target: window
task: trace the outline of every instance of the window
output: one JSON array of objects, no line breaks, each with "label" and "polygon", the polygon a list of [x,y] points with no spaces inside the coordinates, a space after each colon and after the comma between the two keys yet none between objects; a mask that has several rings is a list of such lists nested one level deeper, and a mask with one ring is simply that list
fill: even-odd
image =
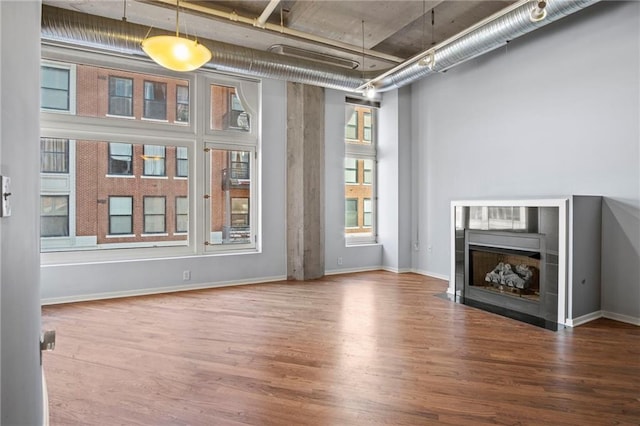
[{"label": "window", "polygon": [[[209,163],[211,168],[210,186],[209,190],[210,239],[209,244],[214,245],[254,245],[253,234],[255,230],[252,224],[250,207],[252,194],[252,179],[253,173],[251,160],[253,156],[253,151],[246,151],[219,149],[210,149]],[[234,179],[233,175],[241,177]]]},{"label": "window", "polygon": [[245,227],[249,226],[249,198],[231,198],[231,227]]},{"label": "window", "polygon": [[175,211],[175,232],[180,233],[188,233],[188,213],[189,209],[188,204],[188,197],[180,196],[175,199],[176,204]]},{"label": "window", "polygon": [[372,214],[373,210],[372,205],[372,200],[368,198],[364,198],[366,199],[363,199],[363,227],[371,227],[372,225]]},{"label": "window", "polygon": [[[119,68],[104,65],[113,59],[92,52],[44,46],[44,57],[56,59],[63,57],[69,62],[46,60],[40,65],[70,70],[69,77],[70,104],[75,113],[63,115],[43,109],[39,118],[42,124],[40,197],[65,196],[66,206],[54,205],[53,199],[45,198],[50,211],[61,217],[43,220],[43,235],[62,235],[55,238],[40,238],[43,264],[81,262],[128,258],[146,259],[155,257],[200,255],[213,252],[255,251],[260,241],[258,230],[257,174],[259,135],[257,130],[224,129],[212,130],[206,124],[210,118],[233,110],[248,118],[260,111],[260,81],[237,78],[212,72],[174,74],[140,60],[122,57],[112,60]],[[196,106],[191,92],[206,93],[212,86],[220,89],[213,105],[207,95]],[[205,202],[198,196],[198,215],[194,214],[194,194],[211,196]],[[214,152],[196,149],[190,147],[205,147]],[[66,224],[55,228],[53,222]],[[196,163],[199,174],[193,176]]]},{"label": "window", "polygon": [[363,162],[364,169],[363,174],[363,183],[366,184],[372,184],[373,180],[373,160],[369,159],[364,159]]},{"label": "window", "polygon": [[358,139],[358,116],[357,112],[353,106],[347,106],[348,116],[346,124],[345,135],[346,139],[351,139],[353,140]]},{"label": "window", "polygon": [[358,169],[357,165],[358,161],[353,158],[345,158],[345,183],[357,183],[357,179]]},{"label": "window", "polygon": [[239,151],[230,151],[231,175],[231,179],[250,179],[249,170],[249,152]]},{"label": "window", "polygon": [[371,113],[369,112],[363,112],[363,140],[366,141],[371,142],[372,140],[372,126]]},{"label": "window", "polygon": [[40,215],[41,217],[41,226],[40,233],[41,237],[63,237],[69,235],[69,197],[66,195],[43,195],[40,197],[41,203]]},{"label": "window", "polygon": [[50,66],[41,66],[41,107],[44,109],[60,111],[71,111],[71,83],[70,78],[71,70],[68,68],[62,68]]},{"label": "window", "polygon": [[127,196],[128,197],[110,196],[109,199],[109,234],[113,235],[124,234],[133,234],[133,197]]},{"label": "window", "polygon": [[69,173],[69,143],[68,139],[45,138],[41,138],[41,166],[40,171],[43,173]]},{"label": "window", "polygon": [[149,145],[144,145],[144,151],[143,155],[144,163],[144,176],[165,176],[165,146]]},{"label": "window", "polygon": [[176,147],[176,177],[188,177],[188,151],[186,147]]},{"label": "window", "polygon": [[347,103],[345,110],[345,230],[347,244],[354,244],[375,242],[376,238],[375,227],[375,173],[376,157],[375,134],[375,108]]},{"label": "window", "polygon": [[110,115],[123,116],[133,116],[133,80],[134,79],[110,76],[109,79],[109,101],[108,114]]},{"label": "window", "polygon": [[144,234],[161,233],[166,233],[165,223],[165,216],[166,212],[165,207],[165,197],[145,196],[143,204],[144,212]]},{"label": "window", "polygon": [[237,132],[251,132],[251,118],[245,107],[242,103],[241,98],[238,94],[236,87],[213,84],[211,87],[210,99],[211,107],[210,130],[231,130]]},{"label": "window", "polygon": [[345,226],[348,228],[358,228],[358,199],[346,199],[346,207]]},{"label": "window", "polygon": [[189,86],[178,85],[176,88],[176,122],[187,123],[189,122]]},{"label": "window", "polygon": [[112,175],[133,175],[133,147],[131,144],[121,143],[109,143],[109,162],[108,173]]},{"label": "window", "polygon": [[144,107],[143,116],[148,119],[167,120],[167,100],[166,98],[167,84],[158,82],[144,81]]}]

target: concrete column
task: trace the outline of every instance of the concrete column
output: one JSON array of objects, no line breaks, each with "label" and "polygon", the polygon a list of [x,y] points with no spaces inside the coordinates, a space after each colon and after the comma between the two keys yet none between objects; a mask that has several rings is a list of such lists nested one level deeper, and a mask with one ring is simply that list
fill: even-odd
[{"label": "concrete column", "polygon": [[324,124],[324,88],[295,83],[287,83],[287,275],[289,279],[300,280],[316,279],[324,275]]}]

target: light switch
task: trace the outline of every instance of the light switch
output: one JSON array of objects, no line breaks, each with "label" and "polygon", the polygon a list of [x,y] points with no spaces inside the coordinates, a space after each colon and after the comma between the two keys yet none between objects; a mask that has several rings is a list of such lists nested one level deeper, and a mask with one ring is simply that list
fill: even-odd
[{"label": "light switch", "polygon": [[0,204],[1,208],[0,209],[0,217],[4,217],[11,216],[11,204],[9,198],[11,196],[10,187],[10,183],[11,179],[5,176],[1,176],[1,181]]}]

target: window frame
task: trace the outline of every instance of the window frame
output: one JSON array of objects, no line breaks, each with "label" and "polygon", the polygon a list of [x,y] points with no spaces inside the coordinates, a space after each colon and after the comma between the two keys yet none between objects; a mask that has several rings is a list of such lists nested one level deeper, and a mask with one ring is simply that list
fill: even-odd
[{"label": "window frame", "polygon": [[[166,163],[167,157],[167,153],[166,146],[162,145],[144,144],[143,147],[143,169],[142,176],[148,178],[163,178],[167,177]],[[161,158],[162,163],[162,167],[161,174],[149,173],[147,165],[150,165],[150,169],[155,169],[155,163],[150,161],[160,161]],[[162,148],[162,155],[157,155],[147,154],[147,147]],[[152,158],[148,158],[148,155],[154,157]]]},{"label": "window frame", "polygon": [[[70,198],[69,194],[40,194],[40,219],[41,223],[40,230],[40,238],[46,239],[57,238],[68,238],[70,234],[71,230],[70,221]],[[51,218],[53,217],[57,218],[62,217],[66,217],[66,235],[50,235],[42,236],[42,226],[43,218]],[[43,214],[42,209],[42,199],[45,198],[66,199],[66,209],[67,207],[66,215],[61,215],[51,214],[47,215]]]},{"label": "window frame", "polygon": [[[228,75],[205,69],[187,73],[175,73],[158,68],[155,64],[137,59],[87,50],[71,49],[62,46],[42,45],[42,61],[55,61],[72,65],[79,64],[104,68],[117,75],[118,71],[144,74],[179,80],[189,87],[189,99],[190,121],[177,123],[135,119],[121,116],[74,116],[46,111],[40,111],[42,137],[63,138],[73,140],[100,140],[106,142],[115,142],[186,147],[188,154],[188,194],[189,220],[187,238],[182,245],[145,244],[138,246],[117,243],[111,244],[108,250],[89,248],[70,249],[55,245],[51,251],[41,251],[41,265],[57,265],[116,260],[149,259],[178,256],[204,256],[249,253],[259,253],[262,249],[260,212],[261,206],[260,157],[261,134],[260,130],[261,116],[262,83],[259,79],[241,76]],[[252,149],[253,172],[251,205],[252,243],[243,247],[238,246],[213,248],[205,244],[208,227],[204,199],[205,189],[203,164],[207,155],[203,154],[205,144],[212,141],[238,149]],[[210,100],[206,93],[211,83],[235,87],[243,93],[242,98],[247,111],[252,115],[251,132],[211,131],[204,124],[209,117]],[[136,216],[140,207],[136,201]],[[64,247],[76,246],[71,242]],[[118,124],[114,125],[114,119],[119,119]]]},{"label": "window frame", "polygon": [[[117,75],[117,70],[114,74],[110,74],[108,78],[108,100],[107,115],[113,117],[120,117],[135,118],[135,86],[133,78],[125,77]],[[112,80],[116,79],[123,80],[129,80],[131,84],[131,96],[121,96],[116,94],[112,94]],[[114,97],[120,99],[130,99],[130,114],[118,114],[112,111],[112,100]]]},{"label": "window frame", "polygon": [[[189,214],[189,196],[176,196],[174,202],[175,203],[174,207],[175,211],[174,216],[175,221],[174,226],[174,234],[178,234],[182,235],[184,234],[188,234],[189,230],[189,222],[188,218]],[[184,199],[186,203],[186,213],[179,212],[178,205],[179,205],[178,200],[180,199]],[[182,230],[179,226],[179,218],[184,217],[182,216],[187,216],[187,226],[185,230]]]},{"label": "window frame", "polygon": [[[135,235],[134,222],[135,207],[134,204],[134,197],[125,195],[110,195],[108,198],[108,229],[107,236],[116,236],[118,237],[130,235]],[[127,198],[130,200],[130,214],[126,215],[120,214],[112,214],[112,199],[116,198],[124,199]],[[125,217],[128,216],[129,220],[130,232],[112,232],[112,217]]]},{"label": "window frame", "polygon": [[[353,108],[357,115],[358,109],[368,109],[371,116],[371,141],[362,141],[357,133],[355,139],[346,138],[347,114],[345,113],[345,159],[350,158],[356,159],[356,165],[363,159],[362,171],[358,168],[358,182],[352,183],[345,182],[345,192],[344,203],[345,221],[344,225],[345,245],[348,246],[371,244],[377,243],[377,130],[376,132],[378,111],[376,106],[369,105],[365,106],[360,104],[350,102],[346,99],[345,104],[345,111],[349,108]],[[371,199],[371,226],[364,226],[364,205],[359,206],[365,202],[359,202],[358,209],[363,208],[362,225],[359,222],[357,227],[348,227],[346,223],[346,200],[350,197],[346,193],[346,187],[350,185],[370,188],[370,196],[362,196],[361,199],[367,198]],[[368,170],[371,177],[371,182],[365,182],[365,174]],[[362,228],[364,232],[346,232],[357,228]],[[365,169],[365,165],[367,161],[371,161],[371,169]],[[361,125],[359,128],[365,129]]]},{"label": "window frame", "polygon": [[[115,142],[108,142],[108,170],[107,172],[109,176],[134,176],[134,145],[129,143]],[[113,168],[112,163],[114,155],[112,152],[112,144],[128,145],[130,149],[130,153],[128,156],[130,158],[129,162],[130,166],[129,169],[129,173],[116,173]],[[123,157],[128,157],[126,155],[118,154],[118,156]]]},{"label": "window frame", "polygon": [[[143,106],[142,119],[147,120],[168,121],[168,113],[167,109],[168,101],[168,84],[165,82],[161,82],[150,80],[144,79],[143,82],[143,98],[142,96]],[[153,105],[162,103],[163,105],[164,116],[161,118],[148,116],[149,102]],[[163,92],[164,98],[160,101],[155,99],[155,95],[157,91],[156,84],[164,88]],[[154,95],[154,99],[150,99],[147,97],[148,91],[147,89],[148,85],[152,85],[152,92]],[[177,94],[177,88],[176,91]]]},{"label": "window frame", "polygon": [[[157,236],[159,235],[167,235],[167,219],[166,221],[167,209],[166,196],[149,195],[145,195],[142,197],[143,207],[142,213],[143,217],[143,223],[142,236],[149,235]],[[156,218],[162,216],[162,231],[151,231],[147,229],[148,221],[148,217]],[[151,213],[147,212],[147,207],[151,199],[158,200],[162,200],[162,205],[163,209],[162,213]]]},{"label": "window frame", "polygon": [[[63,109],[49,108],[41,106],[41,112],[45,112],[57,114],[61,114],[76,115],[76,64],[72,64],[50,60],[42,59],[40,65],[42,73],[42,67],[67,70],[68,72],[69,85],[68,90],[68,109]],[[42,101],[42,81],[40,84],[40,95]]]},{"label": "window frame", "polygon": [[[41,137],[40,140],[41,145],[40,152],[40,165],[41,163],[40,172],[42,174],[53,174],[57,175],[70,173],[70,147],[71,145],[69,139],[65,138],[51,138]],[[43,168],[43,164],[47,162],[43,160],[43,156],[46,154],[54,155],[62,153],[63,163],[65,167],[63,171],[57,170],[53,170],[49,169],[45,170]],[[43,151],[43,143],[46,140],[51,140],[64,141],[65,150],[61,152],[59,151]]]}]

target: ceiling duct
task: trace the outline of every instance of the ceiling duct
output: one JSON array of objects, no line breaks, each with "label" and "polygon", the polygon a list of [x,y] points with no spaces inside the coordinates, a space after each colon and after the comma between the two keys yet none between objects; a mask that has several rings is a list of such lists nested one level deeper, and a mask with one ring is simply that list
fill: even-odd
[{"label": "ceiling duct", "polygon": [[[505,45],[512,40],[548,24],[585,8],[601,0],[549,0],[546,4],[546,19],[535,21],[531,19],[532,11],[538,6],[538,1],[529,1],[490,21],[471,31],[466,31],[414,57],[403,64],[377,77],[370,81],[377,91],[385,91],[405,86],[414,82],[432,73],[445,71],[455,66]],[[432,55],[432,66],[424,66],[420,60],[428,55]]]},{"label": "ceiling duct", "polygon": [[[518,37],[600,1],[598,0],[549,0],[545,7],[547,14],[544,20],[531,22],[531,12],[538,2],[526,2],[470,31],[466,31],[444,42],[371,80],[377,91],[385,91],[401,87],[414,82],[434,72],[440,72],[495,49]],[[204,39],[198,39],[215,54],[205,68],[259,77],[279,79],[348,91],[356,91],[369,82],[362,78],[362,73],[320,63]],[[144,26],[52,7],[44,5],[42,11],[42,40],[46,42],[85,47],[126,54],[146,56],[139,45],[149,29]],[[421,66],[419,60],[433,50],[434,67]]]}]

